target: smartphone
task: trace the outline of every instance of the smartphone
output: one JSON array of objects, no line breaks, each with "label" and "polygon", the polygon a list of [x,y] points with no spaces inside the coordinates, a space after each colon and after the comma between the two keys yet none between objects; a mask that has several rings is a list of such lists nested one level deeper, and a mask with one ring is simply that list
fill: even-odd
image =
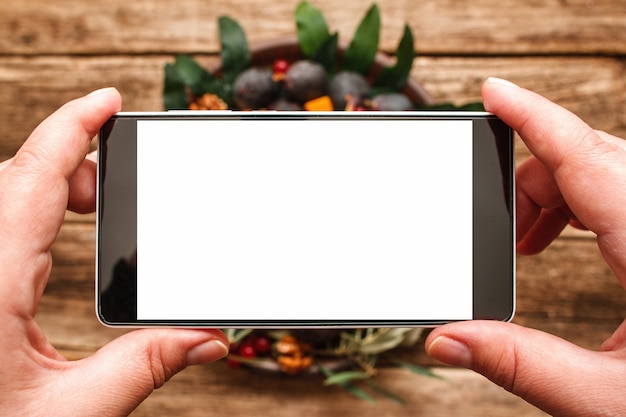
[{"label": "smartphone", "polygon": [[102,127],[99,138],[98,168],[96,300],[97,316],[107,326],[232,327],[236,328],[433,326],[460,320],[486,319],[508,321],[513,317],[515,301],[514,170],[512,130],[495,115],[479,112],[167,112],[159,113],[118,113]]}]

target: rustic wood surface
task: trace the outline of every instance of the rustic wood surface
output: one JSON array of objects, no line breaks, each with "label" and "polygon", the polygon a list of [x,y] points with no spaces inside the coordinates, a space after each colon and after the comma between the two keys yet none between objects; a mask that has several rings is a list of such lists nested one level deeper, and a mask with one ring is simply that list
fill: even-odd
[{"label": "rustic wood surface", "polygon": [[[125,110],[161,110],[162,67],[178,52],[192,53],[206,65],[215,62],[218,51],[216,18],[224,13],[239,20],[254,43],[294,35],[293,13],[297,0],[270,3],[247,0],[190,0],[171,2],[151,0],[94,2],[83,0],[0,2],[0,161],[11,157],[36,124],[65,101],[99,87],[114,85],[124,94]],[[480,85],[487,75],[501,76],[530,88],[569,108],[595,127],[626,138],[626,88],[624,58],[626,51],[626,5],[621,1],[560,0],[534,1],[495,0],[412,2],[404,0],[380,0],[383,23],[381,46],[386,50],[394,49],[406,21],[416,34],[416,58],[412,75],[438,100],[459,103],[480,99]],[[425,378],[394,368],[382,370],[378,380],[408,400],[405,406],[383,400],[373,405],[357,399],[338,389],[324,387],[318,378],[292,378],[244,370],[230,371],[222,362],[183,371],[136,410],[134,416],[256,415],[357,416],[387,415],[392,416],[539,416],[543,413],[470,371],[444,367],[426,357],[421,346],[401,353],[408,358],[432,367],[443,379]],[[518,308],[515,322],[553,333],[594,350],[626,317],[626,295],[603,262],[592,234],[568,230],[542,255],[518,258]],[[55,264],[37,319],[51,340],[70,360],[84,358],[124,331],[104,328],[95,319],[93,295],[95,216],[68,214],[53,252]],[[349,39],[368,4],[358,1],[338,2],[318,0],[313,2],[324,11],[331,27],[339,31],[343,40]],[[529,155],[519,143],[517,157],[518,163]]]}]

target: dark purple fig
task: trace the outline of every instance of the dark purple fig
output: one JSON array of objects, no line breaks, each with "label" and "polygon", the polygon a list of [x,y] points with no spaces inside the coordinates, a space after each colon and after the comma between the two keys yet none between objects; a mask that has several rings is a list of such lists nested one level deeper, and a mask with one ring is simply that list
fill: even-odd
[{"label": "dark purple fig", "polygon": [[370,87],[366,80],[361,74],[350,71],[340,71],[331,80],[329,84],[329,94],[335,110],[345,110],[348,100],[352,103],[357,103],[370,96]]},{"label": "dark purple fig", "polygon": [[288,100],[284,98],[280,98],[270,104],[269,108],[274,110],[285,111],[300,111],[304,108],[299,104]]},{"label": "dark purple fig", "polygon": [[276,98],[279,92],[279,85],[274,81],[271,69],[253,67],[242,72],[236,79],[233,85],[234,95],[234,102],[239,109],[258,109],[267,108],[272,101]]},{"label": "dark purple fig", "polygon": [[287,71],[284,78],[284,87],[286,95],[289,99],[299,103],[304,103],[310,100],[326,95],[328,87],[328,76],[326,71],[322,65],[310,60],[300,60],[292,64]]}]

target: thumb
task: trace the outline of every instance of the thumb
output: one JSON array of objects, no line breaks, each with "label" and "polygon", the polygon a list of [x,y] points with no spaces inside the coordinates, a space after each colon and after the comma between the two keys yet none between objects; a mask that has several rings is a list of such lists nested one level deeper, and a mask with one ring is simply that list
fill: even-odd
[{"label": "thumb", "polygon": [[218,330],[156,329],[134,331],[124,335],[108,344],[91,357],[75,363],[69,370],[62,387],[54,387],[64,392],[53,396],[63,402],[65,408],[72,407],[72,415],[126,416],[131,412],[156,389],[158,389],[174,375],[190,365],[210,362],[223,358],[228,352],[228,341],[224,334]]},{"label": "thumb", "polygon": [[621,380],[624,374],[624,364],[614,355],[588,351],[549,334],[508,323],[472,321],[455,323],[435,329],[426,339],[426,351],[433,358],[449,364],[475,370],[500,386],[553,415],[574,416],[591,416],[615,401],[622,386]]}]

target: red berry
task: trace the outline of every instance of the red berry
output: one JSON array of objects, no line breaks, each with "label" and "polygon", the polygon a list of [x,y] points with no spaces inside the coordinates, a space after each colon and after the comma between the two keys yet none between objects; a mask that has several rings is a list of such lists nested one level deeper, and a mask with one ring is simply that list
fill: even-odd
[{"label": "red berry", "polygon": [[271,340],[266,337],[262,336],[257,338],[254,342],[254,347],[259,354],[265,354],[269,352],[271,348],[272,344]]},{"label": "red berry", "polygon": [[231,358],[227,358],[226,361],[226,365],[231,369],[239,369],[241,365],[241,363]]},{"label": "red berry", "polygon": [[238,353],[241,357],[248,358],[250,359],[255,358],[257,353],[255,348],[250,344],[245,343],[241,346]]},{"label": "red berry", "polygon": [[276,74],[285,74],[289,68],[290,65],[288,61],[283,59],[278,59],[274,61],[273,66],[273,73]]}]

